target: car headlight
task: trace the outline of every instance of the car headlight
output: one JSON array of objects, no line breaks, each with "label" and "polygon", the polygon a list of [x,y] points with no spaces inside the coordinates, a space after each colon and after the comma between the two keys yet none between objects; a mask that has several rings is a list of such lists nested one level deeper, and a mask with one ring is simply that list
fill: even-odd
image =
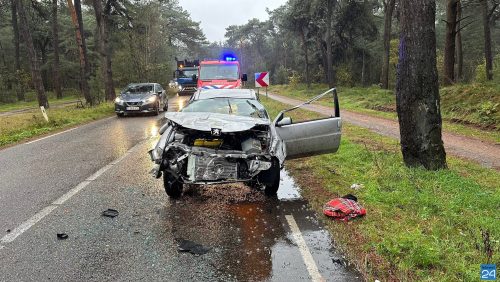
[{"label": "car headlight", "polygon": [[115,103],[122,105],[124,101],[123,100],[121,97],[116,97],[115,99]]},{"label": "car headlight", "polygon": [[157,100],[157,96],[152,96],[148,98],[144,101],[147,103],[151,103],[156,101]]}]

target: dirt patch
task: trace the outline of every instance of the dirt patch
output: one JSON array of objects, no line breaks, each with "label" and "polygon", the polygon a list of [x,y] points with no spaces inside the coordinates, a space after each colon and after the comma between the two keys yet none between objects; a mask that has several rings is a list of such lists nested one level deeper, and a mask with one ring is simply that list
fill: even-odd
[{"label": "dirt patch", "polygon": [[389,112],[393,113],[396,112],[396,105],[376,105],[369,108],[371,109],[384,112]]}]

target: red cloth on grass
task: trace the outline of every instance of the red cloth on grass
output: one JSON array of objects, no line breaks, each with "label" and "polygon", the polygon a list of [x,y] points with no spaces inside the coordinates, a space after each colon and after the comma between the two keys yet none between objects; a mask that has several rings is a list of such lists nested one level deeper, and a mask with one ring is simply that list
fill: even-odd
[{"label": "red cloth on grass", "polygon": [[326,216],[332,217],[335,219],[347,221],[353,218],[362,216],[366,215],[366,210],[355,201],[353,200],[342,198],[336,198],[325,204],[323,212]]}]

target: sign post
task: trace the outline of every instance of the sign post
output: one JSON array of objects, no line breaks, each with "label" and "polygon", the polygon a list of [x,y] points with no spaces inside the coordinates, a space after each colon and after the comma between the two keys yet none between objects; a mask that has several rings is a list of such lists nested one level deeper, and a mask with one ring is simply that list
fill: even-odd
[{"label": "sign post", "polygon": [[47,122],[49,121],[46,111],[44,107],[45,106],[40,106],[41,111],[43,116]]},{"label": "sign post", "polygon": [[265,87],[266,89],[266,98],[268,95],[267,88],[269,85],[269,72],[266,71],[266,72],[255,73],[255,87],[259,89],[260,88]]}]

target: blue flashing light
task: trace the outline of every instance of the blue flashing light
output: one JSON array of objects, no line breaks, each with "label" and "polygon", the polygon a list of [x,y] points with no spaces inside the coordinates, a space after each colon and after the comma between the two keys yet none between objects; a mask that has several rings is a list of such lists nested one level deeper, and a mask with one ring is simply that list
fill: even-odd
[{"label": "blue flashing light", "polygon": [[237,61],[237,59],[235,55],[230,53],[224,53],[222,56],[223,60],[226,61],[230,62],[235,61]]},{"label": "blue flashing light", "polygon": [[234,57],[226,56],[225,59],[225,61],[236,61],[236,58]]}]

